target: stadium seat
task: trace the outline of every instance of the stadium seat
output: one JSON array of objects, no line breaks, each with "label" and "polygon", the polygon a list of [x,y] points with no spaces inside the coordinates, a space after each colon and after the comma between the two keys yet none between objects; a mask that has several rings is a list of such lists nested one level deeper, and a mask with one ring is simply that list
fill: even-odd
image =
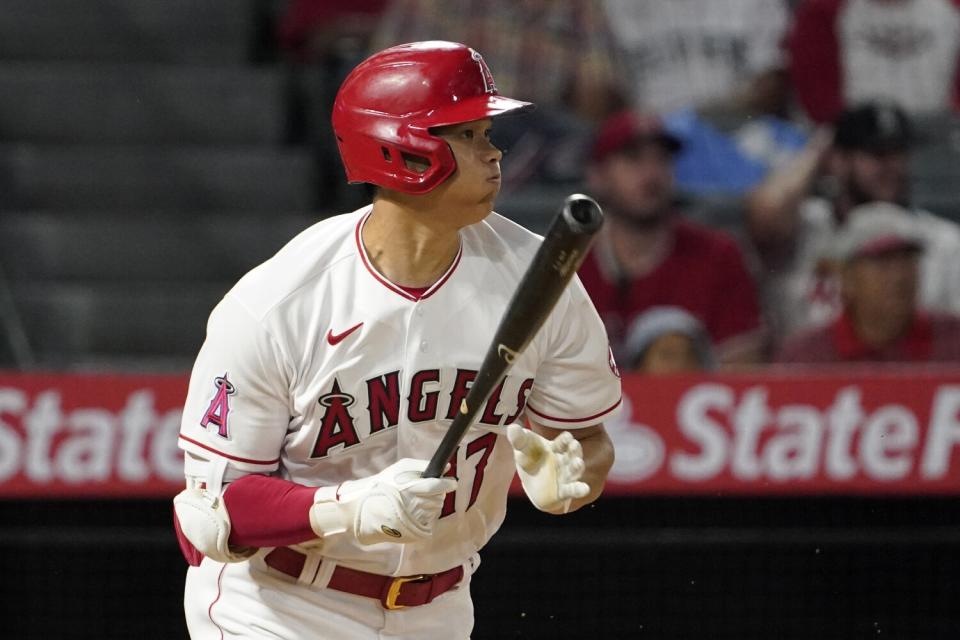
[{"label": "stadium seat", "polygon": [[283,72],[277,67],[248,68],[239,66],[222,68],[150,65],[93,65],[7,62],[0,64],[0,140],[45,143],[130,144],[279,144],[284,142],[286,113]]},{"label": "stadium seat", "polygon": [[937,114],[916,119],[919,142],[912,156],[912,196],[915,204],[947,218],[960,222],[960,149],[960,118],[952,114]]},{"label": "stadium seat", "polygon": [[499,197],[495,208],[497,212],[536,233],[545,234],[554,218],[560,210],[566,197],[571,194],[584,191],[581,183],[531,183],[515,191],[508,191]]},{"label": "stadium seat", "polygon": [[120,362],[134,362],[141,368],[152,361],[181,369],[188,368],[204,338],[207,316],[230,286],[229,282],[185,288],[177,285],[143,287],[137,284],[111,285],[84,283],[51,284],[25,283],[13,287],[18,307],[38,364],[50,366],[83,366],[95,364],[114,367]]},{"label": "stadium seat", "polygon": [[0,145],[0,210],[55,209],[120,211],[127,210],[159,211],[163,210],[306,211],[312,207],[314,197],[315,169],[309,152],[303,149],[183,147],[174,148],[19,145]]},{"label": "stadium seat", "polygon": [[247,61],[255,36],[256,0],[3,0],[0,16],[0,59],[31,60],[52,60],[224,64]]},{"label": "stadium seat", "polygon": [[738,237],[744,235],[744,202],[742,197],[733,195],[697,196],[684,194],[679,205],[680,210],[687,218],[726,232]]},{"label": "stadium seat", "polygon": [[0,274],[7,322],[25,333],[35,358],[0,344],[0,362],[52,370],[77,367],[188,370],[203,339],[208,312],[238,278],[316,220],[309,212],[320,199],[316,154],[309,146],[289,146],[297,123],[288,71],[279,65],[261,65],[271,10],[276,15],[278,0],[3,0],[0,12]]},{"label": "stadium seat", "polygon": [[263,214],[184,212],[147,215],[128,212],[113,214],[77,211],[45,211],[41,212],[9,212],[0,217],[0,263],[9,279],[17,282],[86,281],[141,283],[149,287],[155,283],[233,281],[280,249],[291,238],[317,220],[307,214]]}]

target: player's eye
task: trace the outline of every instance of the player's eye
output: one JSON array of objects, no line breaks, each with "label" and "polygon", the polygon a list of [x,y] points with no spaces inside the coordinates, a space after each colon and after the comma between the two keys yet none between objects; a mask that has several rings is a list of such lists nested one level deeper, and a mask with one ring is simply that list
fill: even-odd
[{"label": "player's eye", "polygon": [[474,137],[474,131],[471,129],[467,129],[462,132],[463,137],[466,139],[473,139]]}]

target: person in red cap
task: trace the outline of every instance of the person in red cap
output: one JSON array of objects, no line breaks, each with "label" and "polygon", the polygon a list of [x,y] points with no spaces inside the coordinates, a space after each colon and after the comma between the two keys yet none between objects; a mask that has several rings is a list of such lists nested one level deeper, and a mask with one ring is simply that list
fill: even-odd
[{"label": "person in red cap", "polygon": [[587,175],[589,189],[602,205],[608,220],[579,273],[606,326],[615,355],[625,355],[626,331],[636,317],[651,307],[672,306],[683,308],[703,323],[717,350],[718,359],[724,364],[746,364],[761,361],[764,335],[755,284],[745,265],[744,257],[733,239],[721,232],[685,219],[676,206],[672,160],[682,143],[664,129],[659,118],[624,110],[603,122],[592,144]]},{"label": "person in red cap", "polygon": [[909,209],[913,225],[924,238],[926,248],[920,262],[919,299],[926,309],[960,314],[960,225],[911,204],[910,159],[917,140],[907,113],[891,102],[868,102],[846,109],[838,118],[832,132],[822,128],[796,160],[774,172],[747,196],[746,227],[762,264],[761,291],[774,345],[779,346],[786,335],[833,320],[843,307],[835,272],[826,267],[827,251],[836,235],[842,232],[852,208],[872,202],[894,203]]},{"label": "person in red cap", "polygon": [[850,212],[850,219],[838,238],[835,256],[839,266],[843,310],[837,318],[825,326],[800,332],[788,338],[776,360],[782,363],[899,362],[960,362],[960,316],[925,311],[918,305],[919,259],[925,249],[925,242],[908,211],[894,204],[877,202],[857,207]]},{"label": "person in red cap", "polygon": [[473,625],[470,579],[479,564],[479,551],[504,521],[509,487],[517,472],[529,500],[541,511],[565,515],[600,496],[614,453],[603,423],[621,403],[620,381],[600,319],[579,282],[568,287],[528,348],[514,357],[511,370],[486,401],[440,479],[421,475],[465,400],[510,299],[540,245],[541,238],[491,211],[501,183],[501,151],[490,142],[493,117],[529,109],[531,104],[501,96],[481,54],[462,44],[434,41],[392,47],[368,58],[347,75],[334,102],[332,124],[348,180],[375,185],[374,202],[352,213],[327,218],[301,233],[275,256],[246,275],[214,309],[191,378],[180,431],[188,487],[174,499],[178,537],[189,564],[183,601],[192,638],[379,639],[457,640],[469,638]]}]

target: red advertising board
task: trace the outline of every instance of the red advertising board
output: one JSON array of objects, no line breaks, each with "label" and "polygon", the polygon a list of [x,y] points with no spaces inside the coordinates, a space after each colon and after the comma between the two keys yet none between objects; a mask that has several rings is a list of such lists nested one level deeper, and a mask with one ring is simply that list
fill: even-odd
[{"label": "red advertising board", "polygon": [[[796,374],[765,373],[703,377],[623,378],[624,400],[622,414],[607,423],[618,457],[607,486],[607,494],[960,494],[960,370],[899,370]],[[167,497],[182,487],[182,456],[176,445],[186,376],[53,374],[0,374],[0,497]]]},{"label": "red advertising board", "polygon": [[624,377],[624,407],[620,415],[606,424],[616,447],[617,460],[608,485],[607,493],[791,494],[840,493],[857,494],[939,494],[960,492],[960,371],[890,371],[733,375],[710,377]]},{"label": "red advertising board", "polygon": [[183,485],[182,454],[177,447],[181,410],[187,387],[186,376],[40,374],[0,374],[0,497],[128,497],[173,496]]}]

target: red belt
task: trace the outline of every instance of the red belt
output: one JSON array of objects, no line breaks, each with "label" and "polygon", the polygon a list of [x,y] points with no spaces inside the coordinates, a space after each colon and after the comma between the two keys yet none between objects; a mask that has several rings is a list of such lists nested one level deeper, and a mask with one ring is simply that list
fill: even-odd
[{"label": "red belt", "polygon": [[[386,576],[370,573],[341,566],[336,566],[327,586],[332,589],[379,600],[387,610],[427,604],[440,595],[448,591],[458,584],[463,577],[463,567],[459,566],[436,574],[399,577]],[[306,560],[305,555],[287,547],[278,547],[264,557],[264,562],[270,567],[295,579],[299,578]]]}]

